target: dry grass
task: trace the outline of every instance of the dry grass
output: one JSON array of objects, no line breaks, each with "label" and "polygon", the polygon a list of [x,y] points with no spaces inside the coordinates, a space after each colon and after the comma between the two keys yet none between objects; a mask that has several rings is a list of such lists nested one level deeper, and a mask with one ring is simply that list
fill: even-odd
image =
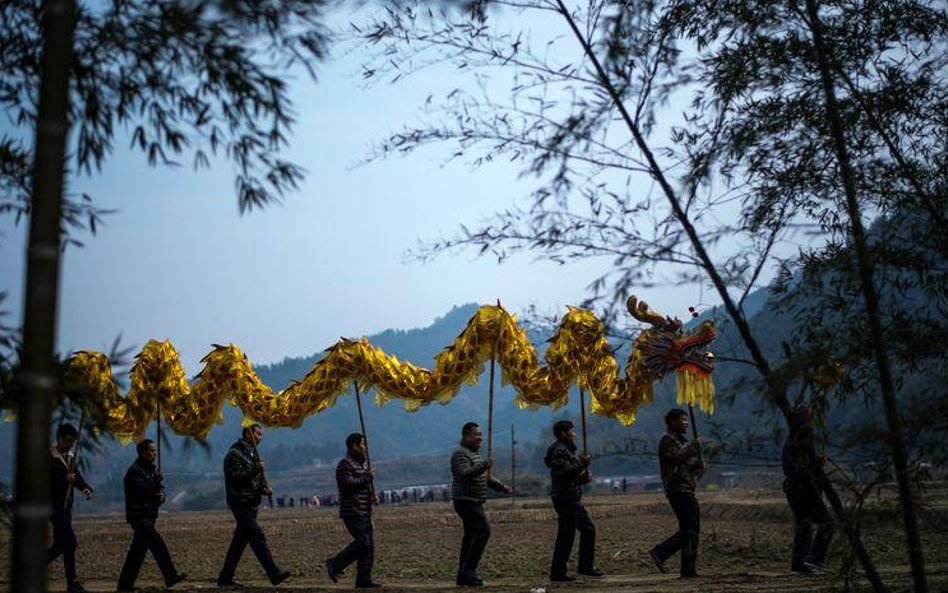
[{"label": "dry grass", "polygon": [[[669,575],[657,575],[647,558],[647,549],[675,529],[674,517],[660,493],[594,497],[586,502],[598,530],[597,564],[609,577],[569,586],[612,593],[627,589],[642,591],[799,591],[842,590],[842,576],[797,580],[786,577],[792,532],[791,518],[781,492],[720,491],[700,494],[702,521],[699,570],[705,576],[697,581],[681,582]],[[375,520],[377,553],[375,577],[391,589],[450,589],[453,584],[461,527],[449,503],[432,503],[379,508]],[[513,510],[508,500],[487,503],[493,531],[481,568],[492,589],[525,592],[536,586],[552,589],[546,581],[555,530],[555,514],[547,501],[539,500],[520,501]],[[334,509],[263,509],[259,517],[278,564],[295,574],[288,587],[309,590],[338,588],[323,575],[323,559],[348,543],[348,536]],[[233,530],[232,516],[223,512],[163,514],[158,524],[180,569],[191,574],[190,589],[213,586]],[[80,516],[74,522],[79,540],[78,561],[81,578],[94,590],[112,590],[132,534],[121,516]],[[893,590],[907,590],[910,586],[903,535],[897,521],[882,515],[865,530],[865,541]],[[933,591],[948,590],[948,549],[944,505],[939,502],[926,514],[924,540]],[[264,586],[264,574],[248,548],[237,574],[238,581]],[[0,580],[4,589],[9,581],[9,533],[0,535]],[[156,586],[161,578],[150,556],[138,584]],[[63,587],[61,562],[55,562],[50,571],[51,589]],[[831,561],[839,567],[845,554],[842,537],[837,537]],[[344,581],[351,587],[352,568]],[[862,578],[856,578],[860,589],[866,588]],[[676,559],[668,563],[674,572]]]}]

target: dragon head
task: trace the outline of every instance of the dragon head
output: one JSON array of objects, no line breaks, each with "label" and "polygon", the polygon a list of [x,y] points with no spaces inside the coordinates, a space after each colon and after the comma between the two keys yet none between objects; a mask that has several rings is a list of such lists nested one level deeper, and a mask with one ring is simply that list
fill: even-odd
[{"label": "dragon head", "polygon": [[714,369],[714,356],[707,348],[717,335],[712,321],[705,321],[694,330],[688,333],[684,332],[683,323],[680,319],[664,316],[650,308],[646,302],[640,301],[634,296],[630,296],[627,302],[628,310],[635,319],[650,324],[652,327],[643,331],[636,345],[640,351],[643,365],[656,376],[663,376],[668,372],[688,369],[709,375]]}]

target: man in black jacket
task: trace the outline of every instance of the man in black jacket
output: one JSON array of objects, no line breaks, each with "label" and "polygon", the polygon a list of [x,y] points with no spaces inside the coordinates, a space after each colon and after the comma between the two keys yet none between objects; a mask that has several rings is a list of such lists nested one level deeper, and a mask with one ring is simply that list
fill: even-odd
[{"label": "man in black jacket", "polygon": [[700,439],[695,439],[691,444],[687,443],[685,435],[689,424],[687,411],[674,407],[665,417],[667,432],[659,442],[659,456],[661,476],[666,496],[679,522],[679,528],[677,532],[650,550],[649,555],[660,572],[667,572],[663,562],[681,550],[680,577],[685,578],[697,577],[696,566],[700,526],[700,510],[695,495],[697,475],[705,466],[700,459]]},{"label": "man in black jacket", "polygon": [[576,580],[567,574],[567,565],[572,549],[576,532],[580,532],[580,542],[577,572],[582,575],[596,577],[603,576],[594,566],[596,532],[595,527],[582,503],[582,487],[593,479],[589,470],[590,459],[587,453],[577,457],[576,435],[574,424],[567,419],[554,423],[553,430],[555,440],[547,450],[544,460],[551,473],[551,496],[557,516],[558,526],[549,576],[551,581],[568,582]]},{"label": "man in black jacket", "polygon": [[[823,500],[821,484],[817,478],[822,460],[816,452],[811,410],[805,404],[794,407],[789,418],[790,432],[782,453],[782,465],[785,476],[784,489],[795,523],[791,568],[791,576],[801,576],[829,570],[824,563],[834,530],[834,522]],[[812,523],[819,525],[815,539],[812,533]]]},{"label": "man in black jacket", "polygon": [[463,532],[456,583],[459,586],[483,586],[484,582],[477,572],[478,565],[490,537],[490,528],[483,505],[486,500],[488,487],[508,494],[512,492],[512,488],[489,475],[489,471],[492,466],[492,459],[484,460],[478,451],[483,441],[482,431],[478,424],[469,422],[462,425],[460,447],[452,454],[451,461],[453,507],[463,523]]},{"label": "man in black jacket", "polygon": [[340,515],[353,540],[349,545],[333,557],[327,558],[325,562],[328,575],[333,582],[337,582],[339,574],[354,561],[357,563],[355,586],[359,588],[375,588],[381,585],[373,582],[371,574],[374,558],[374,542],[372,518],[372,504],[378,500],[374,488],[374,472],[367,464],[366,440],[361,433],[351,433],[346,440],[347,455],[337,464],[336,479],[339,493]]},{"label": "man in black jacket", "polygon": [[87,500],[91,498],[93,490],[73,464],[73,454],[72,449],[77,442],[78,432],[71,424],[65,423],[59,426],[56,433],[57,443],[50,448],[51,460],[51,488],[52,506],[50,519],[53,529],[53,542],[47,553],[47,565],[62,554],[68,593],[86,593],[77,576],[75,553],[77,542],[71,521],[73,500],[72,487],[79,489]]},{"label": "man in black jacket", "polygon": [[225,587],[241,586],[233,580],[236,569],[245,548],[249,544],[273,585],[278,585],[290,576],[290,572],[280,570],[273,559],[265,536],[257,521],[257,514],[262,495],[273,495],[264,478],[265,467],[257,452],[257,447],[262,439],[262,428],[258,423],[243,428],[241,439],[233,444],[225,457],[223,466],[227,504],[236,519],[236,528],[221,571],[217,581],[218,586]]},{"label": "man in black jacket", "polygon": [[117,591],[135,591],[134,585],[143,563],[147,550],[151,552],[164,578],[166,587],[170,587],[184,580],[188,576],[176,570],[165,543],[155,526],[158,514],[158,508],[165,500],[162,471],[156,467],[157,451],[155,443],[149,439],[145,439],[136,446],[138,457],[125,474],[124,485],[126,516],[127,521],[132,527],[134,535],[118,581]]}]

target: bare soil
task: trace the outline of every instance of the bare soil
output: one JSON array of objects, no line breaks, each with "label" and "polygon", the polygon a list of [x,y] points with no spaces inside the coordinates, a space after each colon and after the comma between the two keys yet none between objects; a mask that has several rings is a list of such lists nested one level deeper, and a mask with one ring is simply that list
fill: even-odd
[{"label": "bare soil", "polygon": [[[837,573],[805,578],[788,576],[793,521],[780,491],[726,490],[699,494],[702,522],[698,567],[701,577],[685,581],[677,579],[677,558],[668,562],[669,574],[659,574],[650,562],[646,551],[677,528],[674,517],[662,494],[652,493],[592,497],[585,502],[597,527],[597,565],[607,576],[563,585],[549,583],[547,576],[555,531],[555,514],[548,501],[538,499],[489,501],[487,507],[493,533],[480,569],[489,590],[504,593],[553,593],[565,589],[618,593],[625,591],[667,593],[710,591],[813,593],[821,591],[870,590],[858,564],[853,564],[844,537],[837,533],[829,561]],[[378,507],[375,518],[376,546],[375,578],[391,591],[455,591],[454,580],[461,531],[459,521],[448,502]],[[348,536],[335,508],[307,509],[262,509],[259,518],[278,564],[295,575],[278,589],[314,591],[329,591],[352,588],[354,567],[335,585],[325,575],[323,560],[348,543]],[[174,590],[185,591],[213,588],[233,530],[233,517],[227,512],[162,513],[158,525],[180,570],[191,576]],[[80,577],[89,591],[113,591],[132,533],[121,515],[86,515],[75,518]],[[863,528],[864,539],[887,585],[894,591],[911,591],[911,579],[898,509],[888,499],[877,501]],[[922,512],[923,541],[931,591],[948,591],[948,488],[929,489],[929,504]],[[272,589],[249,547],[237,572],[237,580],[257,590]],[[9,530],[0,530],[0,589],[9,590]],[[160,587],[160,575],[149,555],[138,584],[145,589]],[[61,561],[50,566],[50,591],[64,590]]]}]

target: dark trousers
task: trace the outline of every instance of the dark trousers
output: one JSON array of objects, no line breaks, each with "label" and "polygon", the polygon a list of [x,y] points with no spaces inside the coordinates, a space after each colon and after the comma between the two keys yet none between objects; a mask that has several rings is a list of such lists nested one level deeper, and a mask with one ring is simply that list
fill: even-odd
[{"label": "dark trousers", "polygon": [[[788,502],[793,513],[795,522],[791,570],[803,569],[805,563],[824,564],[834,528],[834,522],[823,500],[821,492],[815,488],[804,486],[796,486],[787,482],[785,489]],[[813,523],[817,523],[818,529],[814,539],[812,529]]]},{"label": "dark trousers", "polygon": [[356,586],[372,582],[371,574],[374,560],[374,539],[372,522],[370,517],[352,516],[343,517],[344,525],[354,540],[333,558],[333,563],[337,571],[342,571],[352,563],[356,561]]},{"label": "dark trousers", "polygon": [[249,544],[267,575],[272,581],[280,572],[272,556],[265,536],[257,521],[257,507],[240,509],[231,509],[236,521],[236,527],[221,571],[217,582],[226,583],[232,582],[239,562],[245,548]]},{"label": "dark trousers", "polygon": [[165,580],[166,584],[171,582],[177,573],[164,540],[155,528],[155,520],[150,518],[142,518],[129,522],[133,530],[133,538],[125,559],[118,581],[118,589],[132,589],[139,574],[145,558],[146,552],[150,551],[158,566]]},{"label": "dark trousers", "polygon": [[63,557],[64,570],[67,583],[71,584],[77,582],[77,575],[75,553],[77,542],[71,521],[71,510],[53,507],[50,519],[53,529],[53,542],[47,553],[47,565],[62,555]]},{"label": "dark trousers", "polygon": [[463,524],[463,535],[460,552],[458,573],[463,576],[474,576],[489,539],[491,531],[482,503],[470,501],[454,501],[454,507]]},{"label": "dark trousers", "polygon": [[553,502],[557,515],[558,526],[550,572],[552,578],[565,576],[567,572],[567,565],[573,546],[576,532],[579,531],[580,537],[578,567],[579,572],[593,571],[595,548],[596,530],[586,510],[580,501],[563,502],[554,500]]},{"label": "dark trousers", "polygon": [[681,550],[681,576],[693,576],[696,571],[696,566],[700,526],[700,509],[694,494],[690,492],[673,492],[666,495],[677,518],[679,525],[679,530],[654,548],[655,553],[663,562],[676,553]]}]

